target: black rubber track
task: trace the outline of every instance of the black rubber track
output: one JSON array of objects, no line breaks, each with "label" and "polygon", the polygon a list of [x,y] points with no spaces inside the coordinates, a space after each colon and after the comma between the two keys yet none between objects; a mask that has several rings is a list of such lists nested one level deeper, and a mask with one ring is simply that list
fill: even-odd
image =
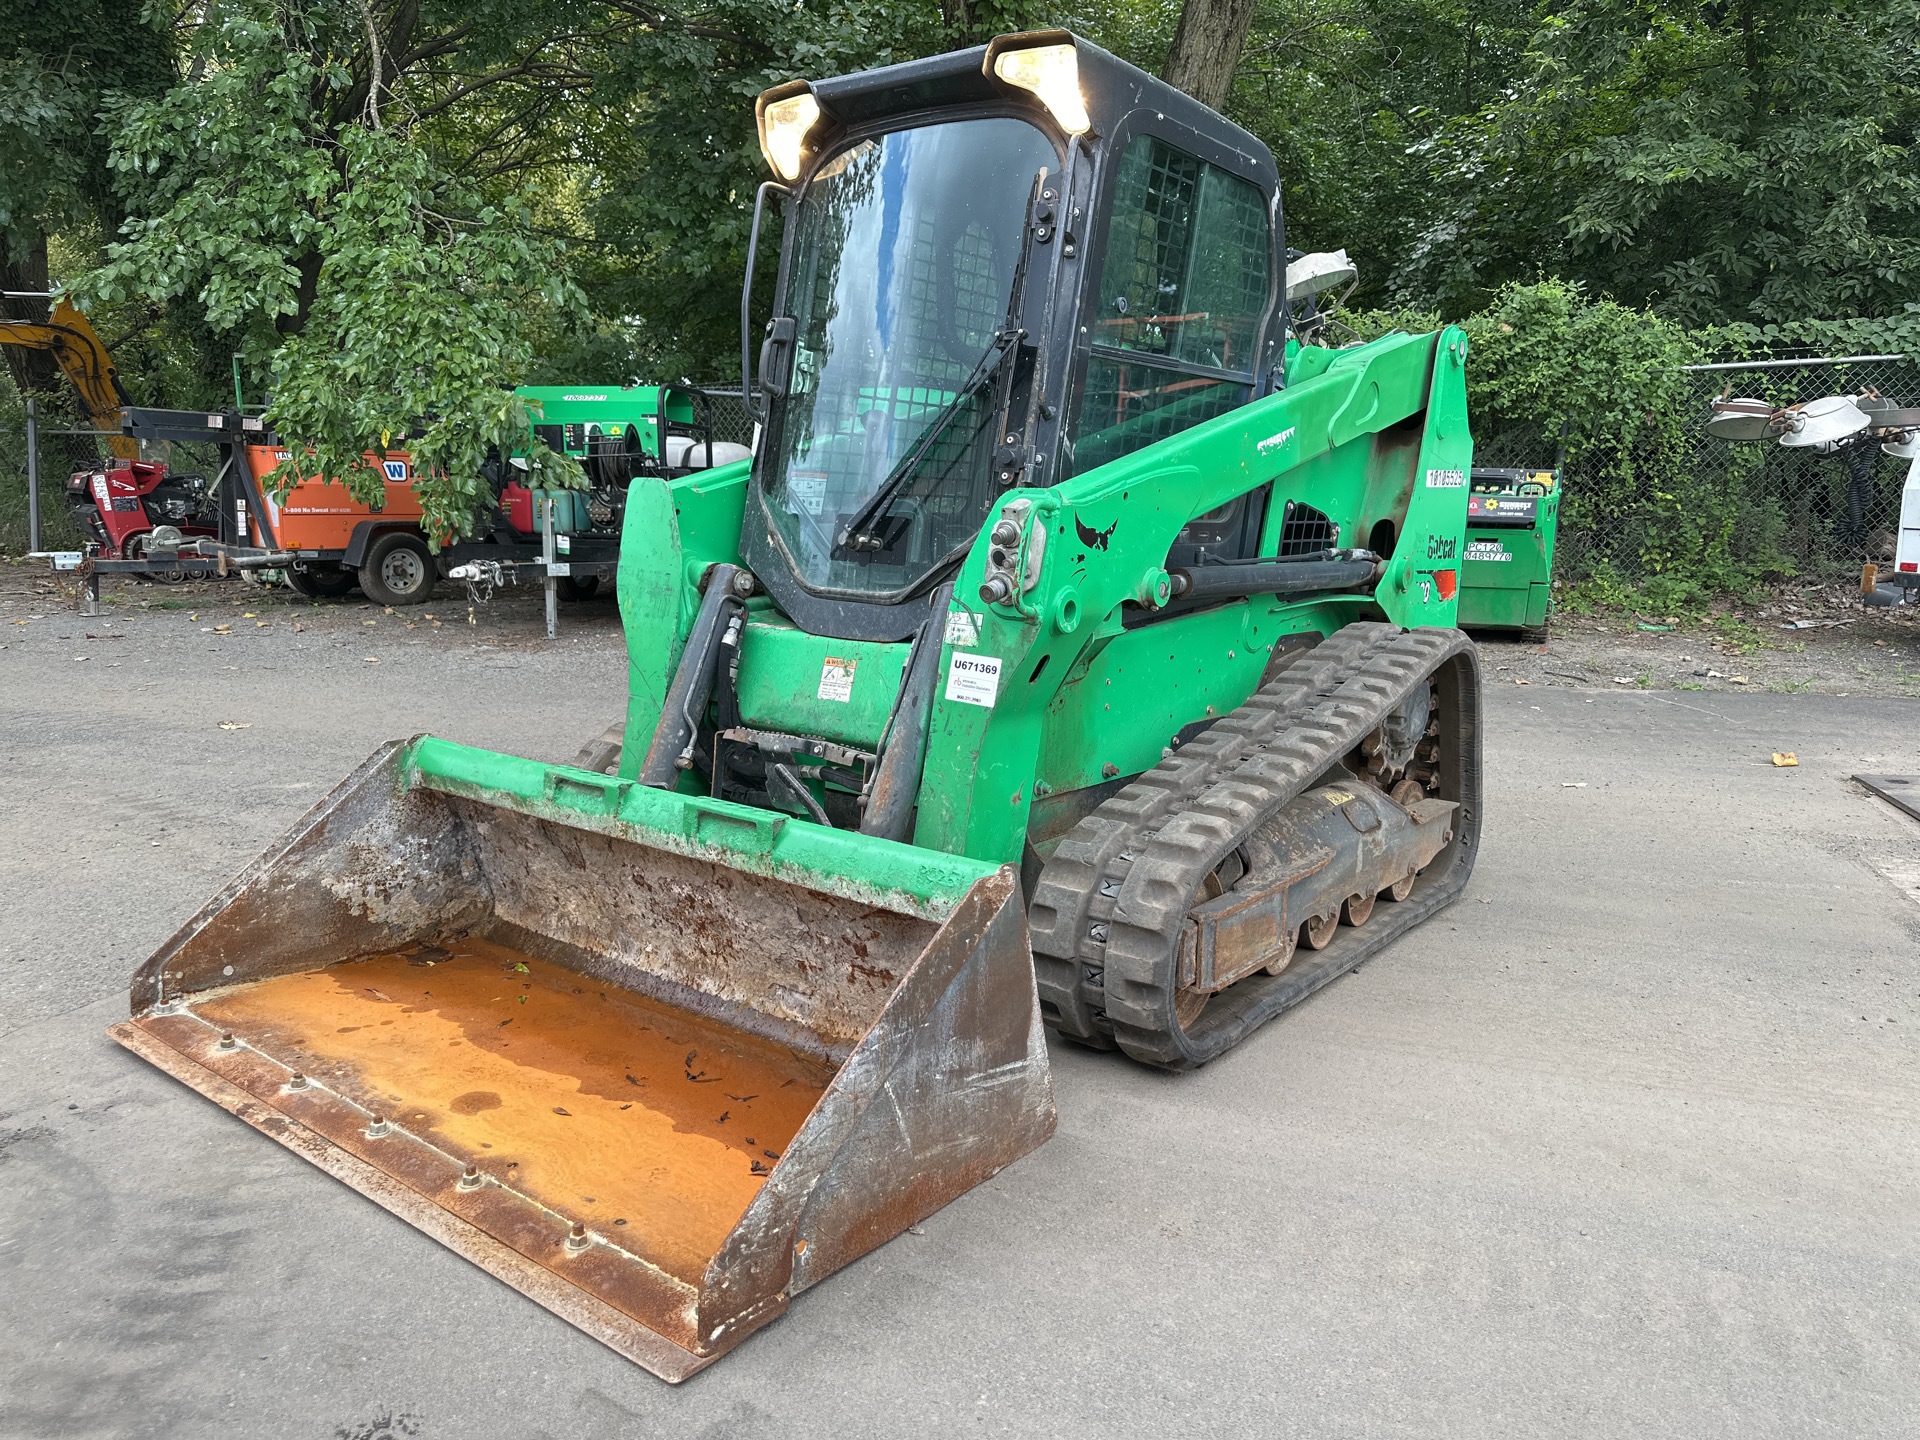
[{"label": "black rubber track", "polygon": [[[1471,641],[1458,630],[1405,631],[1383,623],[1345,626],[1255,693],[1247,702],[1109,800],[1072,830],[1043,869],[1028,910],[1038,985],[1048,1023],[1084,1044],[1122,1048],[1137,1060],[1184,1070],[1204,1063],[1458,897],[1472,871],[1481,819],[1479,668]],[[1280,976],[1251,976],[1214,998],[1190,1031],[1174,1021],[1174,957],[1185,918],[1207,876],[1264,821],[1336,766],[1415,686],[1435,680],[1441,725],[1440,796],[1460,802],[1453,841],[1422,874],[1407,902],[1380,905],[1365,928],[1344,927],[1325,951],[1303,951]]]}]

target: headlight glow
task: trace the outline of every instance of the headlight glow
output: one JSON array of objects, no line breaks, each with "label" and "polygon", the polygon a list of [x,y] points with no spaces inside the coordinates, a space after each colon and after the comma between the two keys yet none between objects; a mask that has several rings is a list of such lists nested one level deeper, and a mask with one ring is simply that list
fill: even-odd
[{"label": "headlight glow", "polygon": [[760,117],[760,141],[763,154],[771,167],[782,180],[791,182],[798,178],[802,168],[807,136],[820,115],[820,105],[811,93],[802,92],[764,105]]},{"label": "headlight glow", "polygon": [[994,58],[994,73],[1001,81],[1033,93],[1046,107],[1063,129],[1070,135],[1084,134],[1092,127],[1078,80],[1077,54],[1074,45],[1067,43],[1042,45],[1002,52]]}]

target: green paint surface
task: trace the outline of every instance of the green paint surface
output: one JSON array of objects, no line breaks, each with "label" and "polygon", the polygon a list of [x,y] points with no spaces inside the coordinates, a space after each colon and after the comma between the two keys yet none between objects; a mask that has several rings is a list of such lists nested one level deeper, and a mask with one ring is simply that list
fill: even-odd
[{"label": "green paint surface", "polygon": [[408,746],[408,783],[492,806],[594,831],[901,912],[940,921],[976,882],[996,872],[996,865],[817,825],[707,797],[677,794],[570,767],[546,765],[425,736]]},{"label": "green paint surface", "polygon": [[878,744],[901,683],[909,645],[845,640],[807,634],[767,607],[758,607],[743,631],[737,694],[743,723],[753,727],[828,739],[872,751]]},{"label": "green paint surface", "polygon": [[[1467,545],[1463,567],[1459,614],[1461,626],[1533,630],[1547,624],[1550,603],[1550,586],[1560,494],[1557,489],[1538,499],[1533,529],[1470,525],[1465,534]],[[1477,558],[1505,554],[1507,559]]]},{"label": "green paint surface", "polygon": [[736,561],[749,461],[668,481],[643,477],[629,485],[616,586],[629,657],[629,706],[620,764],[623,777],[635,776],[656,728],[665,697],[700,602],[697,581],[711,564]]},{"label": "green paint surface", "polygon": [[[1454,327],[1432,335],[1393,335],[1345,350],[1294,349],[1287,389],[1050,487],[1012,491],[993,508],[982,534],[1012,505],[1024,504],[1021,557],[1045,541],[1034,586],[1005,607],[979,601],[987,545],[977,542],[958,575],[930,725],[913,849],[999,863],[1020,859],[1036,792],[1060,794],[1148,768],[1179,729],[1237,706],[1260,680],[1272,643],[1283,634],[1381,616],[1407,626],[1455,624],[1472,453],[1465,398],[1466,335]],[[709,564],[737,558],[747,465],[672,485],[628,512],[619,582],[634,675],[622,774],[633,776],[657,723],[662,699],[698,605],[697,580]],[[1282,603],[1267,596],[1159,618],[1165,560],[1177,534],[1194,517],[1263,487],[1269,499],[1263,553],[1275,553],[1286,502],[1313,506],[1336,528],[1338,544],[1391,552],[1375,592]],[[755,726],[872,747],[896,695],[907,648],[808,637],[757,601],[742,653],[739,692],[744,719]],[[823,698],[820,680],[829,659],[854,662],[848,700]],[[993,675],[990,698],[953,680],[956,656]],[[766,812],[784,835],[816,834],[878,844]],[[1107,541],[1093,547],[1079,540],[1082,525]]]},{"label": "green paint surface", "polygon": [[[527,402],[535,425],[591,425],[610,433],[622,433],[628,425],[638,425],[646,454],[658,455],[658,426],[659,386],[587,385],[517,386],[515,395]],[[693,421],[692,403],[682,396],[669,399],[669,419],[677,423]],[[585,454],[585,447],[574,447],[569,453]]]}]

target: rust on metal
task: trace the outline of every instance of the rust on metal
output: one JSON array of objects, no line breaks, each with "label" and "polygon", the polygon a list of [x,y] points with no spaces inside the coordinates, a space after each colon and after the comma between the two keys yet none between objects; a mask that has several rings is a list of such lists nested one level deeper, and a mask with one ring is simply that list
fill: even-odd
[{"label": "rust on metal", "polygon": [[1054,1127],[1051,1086],[1017,878],[1009,867],[976,880],[941,923],[871,901],[819,892],[515,809],[406,783],[403,752],[390,747],[367,764],[162,947],[134,978],[131,1022],[112,1028],[118,1041],[654,1373],[679,1381],[783,1313],[793,1295],[927,1216],[1041,1143]]},{"label": "rust on metal", "polygon": [[694,1284],[765,1180],[752,1169],[765,1146],[784,1150],[831,1079],[831,1068],[772,1043],[484,940],[468,940],[448,959],[425,967],[395,953],[216,992],[192,1007],[208,1023],[235,1031],[253,1049],[297,1068],[371,1113],[379,1113],[555,1212],[620,1232],[620,1243],[673,1276]]},{"label": "rust on metal", "polygon": [[1194,906],[1182,930],[1178,958],[1180,984],[1191,994],[1214,994],[1261,970],[1277,975],[1292,958],[1296,935],[1302,935],[1309,949],[1321,950],[1333,941],[1344,913],[1350,925],[1365,925],[1381,892],[1403,896],[1413,877],[1429,864],[1452,838],[1453,802],[1423,797],[1417,783],[1386,797],[1368,785],[1326,786],[1302,794],[1256,832],[1249,846],[1252,868],[1236,888]]}]

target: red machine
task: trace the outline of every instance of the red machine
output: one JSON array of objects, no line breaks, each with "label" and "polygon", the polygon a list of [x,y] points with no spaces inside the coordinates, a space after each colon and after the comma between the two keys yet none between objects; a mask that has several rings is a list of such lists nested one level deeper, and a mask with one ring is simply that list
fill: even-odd
[{"label": "red machine", "polygon": [[173,545],[161,548],[177,548],[178,539],[218,536],[219,504],[204,474],[171,474],[165,465],[154,461],[113,459],[100,468],[76,471],[67,480],[66,489],[75,520],[84,535],[107,555],[124,559],[141,559],[149,555],[155,530],[171,526]]}]

